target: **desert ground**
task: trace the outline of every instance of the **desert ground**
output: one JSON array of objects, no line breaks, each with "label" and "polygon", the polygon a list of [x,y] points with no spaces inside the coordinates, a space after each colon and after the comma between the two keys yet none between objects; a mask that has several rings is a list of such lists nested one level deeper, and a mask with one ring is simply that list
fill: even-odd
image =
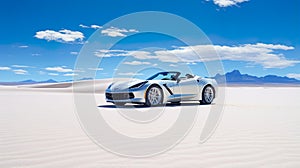
[{"label": "desert ground", "polygon": [[[206,167],[229,168],[240,167],[265,167],[280,168],[285,167],[300,168],[300,105],[299,101],[300,87],[227,87],[223,114],[218,126],[213,135],[204,143],[199,143],[200,132],[213,105],[201,105],[190,103],[184,103],[174,106],[143,108],[137,108],[142,111],[160,110],[164,111],[155,121],[147,123],[140,123],[132,122],[121,115],[119,110],[110,104],[105,102],[104,90],[111,80],[102,80],[96,82],[95,94],[91,92],[90,87],[94,81],[83,81],[75,84],[83,94],[94,94],[95,100],[95,106],[104,117],[109,125],[123,134],[139,137],[150,137],[161,133],[172,125],[178,116],[180,109],[184,106],[185,112],[197,108],[197,117],[193,126],[184,139],[172,148],[154,156],[138,158],[117,155],[102,148],[87,136],[81,125],[77,115],[71,83],[57,84],[45,84],[22,86],[0,86],[0,168],[7,168],[14,167],[31,168],[60,167],[95,167],[99,168],[124,167],[136,168],[145,167],[154,168],[158,167],[175,168],[189,167],[193,168]],[[134,106],[130,105],[119,109],[130,111]]]}]

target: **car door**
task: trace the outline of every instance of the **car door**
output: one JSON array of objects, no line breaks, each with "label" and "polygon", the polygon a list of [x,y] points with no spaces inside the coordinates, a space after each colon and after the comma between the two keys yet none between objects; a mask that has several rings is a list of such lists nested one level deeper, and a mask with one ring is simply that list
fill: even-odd
[{"label": "car door", "polygon": [[189,78],[191,79],[182,79],[176,82],[175,86],[173,88],[173,92],[176,97],[180,97],[182,101],[183,100],[192,100],[196,98],[198,94],[199,91],[197,81],[193,78]]}]

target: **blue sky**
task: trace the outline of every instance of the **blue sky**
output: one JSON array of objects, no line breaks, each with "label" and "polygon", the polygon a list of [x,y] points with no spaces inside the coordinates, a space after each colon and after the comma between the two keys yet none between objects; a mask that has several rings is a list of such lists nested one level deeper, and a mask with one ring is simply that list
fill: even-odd
[{"label": "blue sky", "polygon": [[[77,57],[82,47],[93,33],[97,30],[101,35],[112,39],[120,37],[126,38],[113,48],[117,50],[123,50],[119,57],[110,54],[103,59],[97,70],[97,78],[107,78],[112,76],[120,62],[126,67],[151,66],[158,68],[155,62],[164,62],[164,66],[168,66],[168,69],[176,69],[181,65],[187,65],[195,72],[200,75],[206,75],[201,60],[188,60],[189,49],[181,42],[174,38],[158,34],[129,35],[141,31],[134,27],[129,28],[121,27],[101,27],[108,22],[123,15],[143,11],[161,11],[178,15],[196,24],[207,36],[211,41],[213,46],[220,55],[226,72],[238,68],[241,72],[259,76],[270,74],[300,78],[300,1],[296,0],[283,1],[265,0],[187,0],[183,1],[139,0],[79,1],[66,0],[62,1],[54,0],[46,1],[26,0],[28,1],[6,0],[1,2],[0,13],[1,30],[0,35],[0,81],[17,81],[29,79],[38,80],[52,79],[61,81],[70,79],[78,73],[74,68]],[[180,62],[172,62],[167,59],[140,59],[130,56],[132,52],[149,47],[156,47],[159,54],[162,49],[186,59]],[[203,51],[202,47],[195,44],[194,48]],[[125,71],[122,75],[126,76]]]}]

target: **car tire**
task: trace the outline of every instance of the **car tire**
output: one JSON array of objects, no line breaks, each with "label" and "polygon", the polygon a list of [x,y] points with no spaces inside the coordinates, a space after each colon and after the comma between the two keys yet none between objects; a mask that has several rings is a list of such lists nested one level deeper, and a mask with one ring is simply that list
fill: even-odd
[{"label": "car tire", "polygon": [[163,100],[163,92],[161,88],[158,86],[155,85],[151,86],[147,89],[146,94],[146,98],[145,105],[149,107],[152,106],[157,106],[162,104]]},{"label": "car tire", "polygon": [[215,89],[210,85],[206,85],[208,86],[205,86],[202,92],[202,100],[200,100],[200,104],[211,104],[213,101],[215,97]]}]

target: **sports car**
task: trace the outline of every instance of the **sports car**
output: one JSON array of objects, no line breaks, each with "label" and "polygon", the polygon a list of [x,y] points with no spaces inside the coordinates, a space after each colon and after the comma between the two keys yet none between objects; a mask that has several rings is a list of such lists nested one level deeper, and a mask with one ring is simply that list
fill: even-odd
[{"label": "sports car", "polygon": [[207,78],[203,78],[199,76],[188,74],[183,75],[179,72],[175,71],[170,71],[166,72],[160,72],[152,76],[145,80],[135,79],[128,81],[121,81],[115,82],[109,85],[105,93],[106,101],[113,103],[118,106],[122,106],[129,103],[143,104],[147,106],[155,106],[170,103],[174,103],[178,104],[182,101],[197,101],[203,104],[211,104],[216,96],[217,90],[217,82],[213,79]]}]

